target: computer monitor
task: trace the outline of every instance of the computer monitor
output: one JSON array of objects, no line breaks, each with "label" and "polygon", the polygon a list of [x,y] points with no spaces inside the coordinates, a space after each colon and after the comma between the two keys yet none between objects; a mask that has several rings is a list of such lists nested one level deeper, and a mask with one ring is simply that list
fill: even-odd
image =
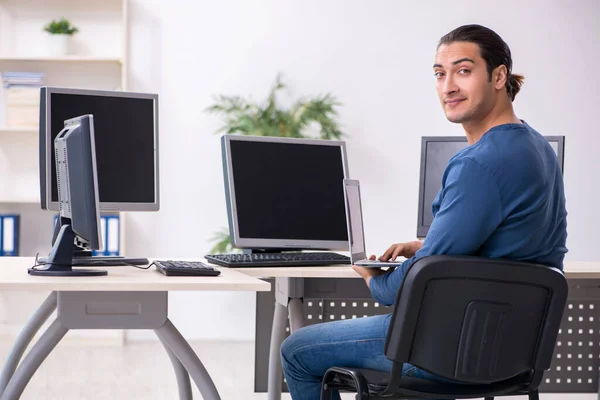
[{"label": "computer monitor", "polygon": [[69,276],[89,276],[106,275],[107,271],[99,270],[72,269],[74,252],[74,245],[85,250],[98,250],[101,246],[100,218],[93,115],[86,115],[65,121],[63,130],[59,132],[55,140],[55,159],[58,177],[60,223],[61,227],[51,252],[46,263],[39,267],[29,269],[30,275]]},{"label": "computer monitor", "polygon": [[343,179],[348,177],[348,170],[345,143],[341,141],[229,135],[223,135],[222,140],[223,168],[230,233],[233,246],[244,249],[248,252],[316,249],[327,250],[348,250],[348,241],[343,184]]},{"label": "computer monitor", "polygon": [[[419,199],[417,229],[417,238],[424,238],[427,234],[430,226],[433,220],[432,208],[432,204],[437,194],[441,188],[443,172],[452,156],[468,145],[466,136],[439,136],[437,137],[423,137],[421,148],[421,159],[419,189]],[[562,172],[564,161],[564,150],[565,136],[545,136],[556,153]]]},{"label": "computer monitor", "polygon": [[54,140],[62,129],[64,121],[82,115],[90,114],[94,116],[100,207],[101,211],[159,211],[158,112],[158,95],[115,91],[89,90],[48,87],[42,87],[40,95],[39,150],[40,188],[41,208],[55,211],[59,210],[56,170],[52,155],[54,151]]}]

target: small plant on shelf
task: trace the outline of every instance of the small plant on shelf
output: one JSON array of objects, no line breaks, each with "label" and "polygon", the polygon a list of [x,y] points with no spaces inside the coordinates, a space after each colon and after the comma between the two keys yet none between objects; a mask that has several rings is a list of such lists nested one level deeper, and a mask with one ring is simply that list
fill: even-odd
[{"label": "small plant on shelf", "polygon": [[53,35],[72,35],[78,32],[78,28],[74,26],[65,18],[61,18],[60,20],[53,20],[44,27],[44,31],[45,31]]},{"label": "small plant on shelf", "polygon": [[50,34],[48,46],[49,55],[59,57],[67,55],[69,52],[69,41],[72,36],[80,30],[77,27],[73,26],[70,21],[65,18],[62,18],[58,20],[53,20],[46,25],[43,30]]}]

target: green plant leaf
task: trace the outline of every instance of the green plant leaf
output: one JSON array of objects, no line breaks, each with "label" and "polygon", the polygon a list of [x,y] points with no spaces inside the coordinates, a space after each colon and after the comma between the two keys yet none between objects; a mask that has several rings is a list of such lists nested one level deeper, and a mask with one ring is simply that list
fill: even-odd
[{"label": "green plant leaf", "polygon": [[44,31],[48,32],[51,34],[63,34],[72,35],[80,30],[76,27],[71,25],[71,23],[65,18],[61,18],[59,21],[53,20],[44,27]]},{"label": "green plant leaf", "polygon": [[228,229],[224,228],[214,234],[210,241],[215,243],[209,252],[212,254],[221,254],[234,252],[236,250],[232,246]]}]

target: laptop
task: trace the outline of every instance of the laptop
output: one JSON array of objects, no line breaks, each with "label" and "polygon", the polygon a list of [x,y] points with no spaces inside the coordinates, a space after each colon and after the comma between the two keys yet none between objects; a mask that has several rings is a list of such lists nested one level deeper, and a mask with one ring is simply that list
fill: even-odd
[{"label": "laptop", "polygon": [[367,267],[392,267],[399,266],[404,262],[400,261],[391,261],[385,262],[377,260],[369,260],[367,256],[365,245],[360,189],[359,181],[351,179],[343,179],[344,191],[348,231],[349,247],[352,265]]}]

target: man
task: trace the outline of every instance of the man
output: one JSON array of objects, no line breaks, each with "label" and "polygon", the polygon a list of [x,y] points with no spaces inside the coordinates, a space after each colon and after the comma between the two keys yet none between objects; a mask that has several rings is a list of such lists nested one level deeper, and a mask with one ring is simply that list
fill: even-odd
[{"label": "man", "polygon": [[[402,255],[409,259],[391,273],[371,268],[353,267],[364,279],[374,298],[383,305],[392,305],[406,271],[415,260],[425,256],[439,254],[472,255],[530,261],[562,269],[566,245],[566,211],[562,176],[556,155],[547,141],[526,123],[515,116],[512,103],[525,78],[511,73],[512,61],[509,47],[494,31],[478,25],[468,25],[457,28],[440,39],[433,68],[440,102],[448,120],[463,125],[469,144],[451,159],[444,173],[442,187],[433,204],[434,219],[425,241],[394,244],[378,259],[386,261]],[[333,365],[389,371],[391,364],[383,352],[390,319],[389,315],[317,324],[298,330],[283,343],[281,351],[284,372],[293,400],[319,400],[321,376]],[[411,365],[405,365],[404,375],[434,380],[443,380]]]}]

